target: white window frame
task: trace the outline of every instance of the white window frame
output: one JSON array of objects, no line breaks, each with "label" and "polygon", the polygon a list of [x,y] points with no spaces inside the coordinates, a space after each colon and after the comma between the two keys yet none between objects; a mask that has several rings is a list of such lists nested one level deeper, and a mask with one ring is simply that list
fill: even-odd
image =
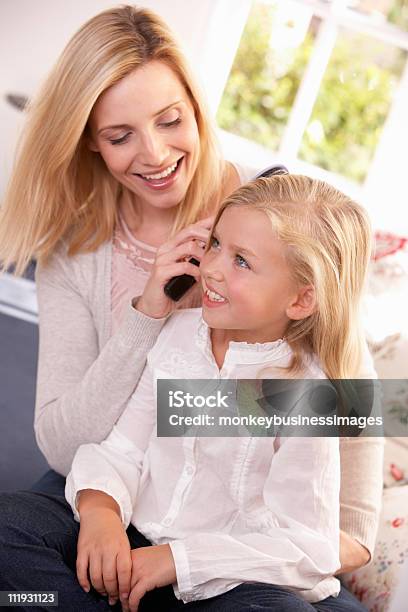
[{"label": "white window frame", "polygon": [[[278,151],[273,152],[255,143],[220,130],[220,137],[227,157],[248,165],[260,166],[277,161],[285,163],[293,171],[304,172],[316,177],[326,179],[365,204],[372,215],[374,223],[383,228],[408,234],[408,213],[402,219],[399,213],[401,206],[400,198],[406,189],[405,171],[402,170],[402,160],[406,163],[408,143],[408,121],[405,117],[408,106],[408,61],[392,104],[373,159],[371,163],[364,183],[358,184],[342,176],[304,162],[298,158],[301,142],[319,92],[320,87],[341,27],[364,34],[408,52],[408,33],[387,22],[378,22],[347,7],[345,0],[333,0],[330,4],[317,0],[293,0],[294,2],[307,7],[322,20],[307,67],[303,75]],[[387,198],[387,207],[382,205],[386,193],[391,194],[394,205]],[[401,152],[396,151],[396,144],[401,143]],[[407,135],[406,142],[401,142],[403,133]],[[406,127],[405,131],[401,131],[402,124]],[[401,172],[395,170],[401,166]]]}]

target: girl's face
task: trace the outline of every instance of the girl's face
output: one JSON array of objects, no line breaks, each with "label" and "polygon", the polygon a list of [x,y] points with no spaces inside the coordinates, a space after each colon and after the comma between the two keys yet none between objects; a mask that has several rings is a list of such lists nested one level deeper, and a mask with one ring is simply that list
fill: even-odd
[{"label": "girl's face", "polygon": [[290,318],[303,318],[296,309],[302,294],[294,280],[284,254],[284,247],[273,232],[269,218],[261,211],[252,211],[247,208],[229,207],[222,215],[210,239],[209,249],[203,257],[200,267],[203,289],[203,316],[210,328],[236,331],[228,336],[235,341],[258,342],[272,341],[284,336]]},{"label": "girl's face", "polygon": [[184,88],[172,70],[162,62],[151,61],[128,75],[104,92],[97,101],[90,116],[91,141],[89,145],[92,150],[99,152],[111,174],[137,196],[138,204],[168,209],[178,205],[183,199],[197,167],[200,149],[199,133],[192,104]]}]

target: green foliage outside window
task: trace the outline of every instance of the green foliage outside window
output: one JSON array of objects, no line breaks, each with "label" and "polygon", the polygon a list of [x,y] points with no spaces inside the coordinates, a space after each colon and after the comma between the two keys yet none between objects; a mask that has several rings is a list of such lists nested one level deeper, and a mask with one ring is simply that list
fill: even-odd
[{"label": "green foliage outside window", "polygon": [[[304,134],[298,156],[306,161],[359,182],[364,180],[389,110],[393,94],[405,60],[405,54],[397,49],[360,35],[341,30],[328,66],[307,128]],[[270,47],[270,40],[274,8],[260,2],[254,2],[220,106],[217,119],[221,128],[259,143],[273,150],[277,150],[302,77],[313,47],[313,28],[310,28],[303,42],[293,54],[283,73]]]}]

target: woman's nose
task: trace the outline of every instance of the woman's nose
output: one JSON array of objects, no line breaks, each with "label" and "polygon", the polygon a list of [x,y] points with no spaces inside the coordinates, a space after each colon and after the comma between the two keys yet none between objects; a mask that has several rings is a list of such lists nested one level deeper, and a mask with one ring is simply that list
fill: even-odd
[{"label": "woman's nose", "polygon": [[158,168],[168,161],[168,146],[164,141],[162,136],[153,132],[145,132],[140,139],[138,157],[140,162],[146,165]]}]

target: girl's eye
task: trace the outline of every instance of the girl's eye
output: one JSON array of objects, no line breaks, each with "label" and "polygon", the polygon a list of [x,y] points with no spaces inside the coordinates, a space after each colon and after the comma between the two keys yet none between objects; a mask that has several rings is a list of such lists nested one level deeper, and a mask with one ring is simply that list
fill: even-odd
[{"label": "girl's eye", "polygon": [[110,139],[110,143],[113,145],[117,145],[125,143],[128,139],[130,135],[130,131],[123,136],[119,138],[115,139]]},{"label": "girl's eye", "polygon": [[161,122],[160,124],[161,126],[166,128],[171,127],[173,127],[181,123],[181,117],[177,117],[177,118],[171,121],[165,122]]},{"label": "girl's eye", "polygon": [[219,243],[218,239],[213,236],[212,236],[210,240],[210,247],[213,248],[217,248],[219,247]]},{"label": "girl's eye", "polygon": [[250,269],[250,267],[248,263],[242,256],[238,255],[236,255],[236,259],[235,257],[238,266],[242,268],[245,268]]}]

